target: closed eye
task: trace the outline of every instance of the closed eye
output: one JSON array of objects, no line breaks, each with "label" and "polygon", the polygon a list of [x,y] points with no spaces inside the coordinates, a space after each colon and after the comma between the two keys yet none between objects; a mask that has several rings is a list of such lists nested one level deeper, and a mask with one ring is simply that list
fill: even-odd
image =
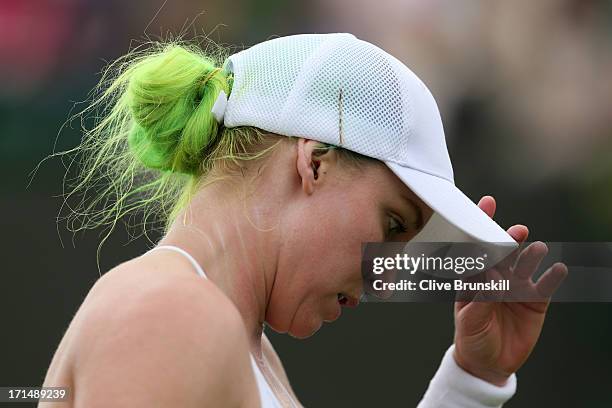
[{"label": "closed eye", "polygon": [[390,215],[388,219],[389,220],[388,225],[387,231],[387,235],[398,234],[405,233],[407,230],[402,220],[395,216],[391,215]]}]

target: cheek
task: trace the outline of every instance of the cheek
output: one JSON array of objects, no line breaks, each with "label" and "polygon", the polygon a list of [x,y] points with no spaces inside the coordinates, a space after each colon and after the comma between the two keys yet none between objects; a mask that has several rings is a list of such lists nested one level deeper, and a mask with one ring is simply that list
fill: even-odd
[{"label": "cheek", "polygon": [[307,269],[312,278],[321,283],[325,282],[334,290],[338,290],[337,286],[344,282],[360,268],[362,243],[373,238],[372,227],[368,220],[358,214],[349,212],[340,212],[336,215],[327,218],[313,234],[317,236],[313,244],[309,245],[304,262]]},{"label": "cheek", "polygon": [[334,230],[327,233],[325,238],[328,242],[332,241],[336,243],[334,250],[338,253],[343,255],[345,261],[360,262],[361,245],[366,242],[380,241],[382,238],[382,234],[380,222],[380,217],[374,208],[371,208],[371,203],[365,202],[360,202],[347,207],[339,211],[330,223],[334,225]]},{"label": "cheek", "polygon": [[302,226],[303,240],[301,245],[303,252],[301,257],[304,269],[302,272],[320,284],[321,288],[337,292],[349,280],[360,278],[362,244],[366,242],[382,241],[382,234],[379,216],[371,201],[348,196],[335,206],[328,206],[325,211],[310,215],[319,221]]},{"label": "cheek", "polygon": [[317,202],[297,210],[284,223],[285,232],[280,253],[276,281],[268,309],[267,322],[273,329],[283,332],[288,331],[296,337],[312,334],[310,332],[318,330],[324,319],[331,320],[336,312],[337,302],[337,293],[361,281],[361,246],[363,242],[379,241],[381,232],[379,217],[369,200],[358,201],[349,197],[334,205],[330,203],[319,207]]}]

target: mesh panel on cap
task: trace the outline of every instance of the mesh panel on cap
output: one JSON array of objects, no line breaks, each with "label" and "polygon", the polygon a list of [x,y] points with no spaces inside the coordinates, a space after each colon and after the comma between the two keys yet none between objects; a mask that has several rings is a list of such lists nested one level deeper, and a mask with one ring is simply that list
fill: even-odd
[{"label": "mesh panel on cap", "polygon": [[228,66],[234,73],[234,84],[228,100],[228,107],[225,117],[225,125],[229,127],[241,125],[252,125],[273,132],[279,132],[276,124],[281,113],[281,109],[303,66],[305,61],[319,45],[330,38],[323,34],[304,35],[298,47],[296,43],[291,41],[291,36],[278,38],[260,43],[229,57]]},{"label": "mesh panel on cap", "polygon": [[227,127],[249,125],[282,135],[302,137],[341,146],[367,156],[417,169],[452,181],[452,170],[437,105],[423,83],[403,63],[381,49],[348,33],[301,34],[277,38],[263,42],[229,57],[228,68],[234,72],[234,84],[228,100],[224,123]]},{"label": "mesh panel on cap", "polygon": [[339,37],[328,48],[311,59],[309,68],[303,71],[285,107],[286,112],[281,119],[281,127],[287,131],[298,132],[298,136],[315,136],[322,138],[324,142],[335,144],[378,159],[391,159],[390,155],[400,150],[408,142],[410,126],[404,122],[410,118],[408,102],[402,97],[396,72],[379,50],[370,44],[350,37]]}]

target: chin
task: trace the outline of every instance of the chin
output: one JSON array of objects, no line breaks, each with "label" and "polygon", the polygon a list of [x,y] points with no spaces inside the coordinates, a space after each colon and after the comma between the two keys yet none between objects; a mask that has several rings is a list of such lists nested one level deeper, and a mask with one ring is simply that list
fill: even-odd
[{"label": "chin", "polygon": [[309,322],[301,322],[292,326],[288,332],[289,336],[299,339],[305,339],[315,334],[321,327],[324,322],[320,319],[314,319]]},{"label": "chin", "polygon": [[296,316],[293,321],[280,321],[270,318],[266,319],[266,326],[280,334],[287,334],[294,338],[300,339],[304,339],[309,337],[316,333],[321,327],[323,323],[322,319],[313,316],[308,318],[304,318],[300,319]]}]

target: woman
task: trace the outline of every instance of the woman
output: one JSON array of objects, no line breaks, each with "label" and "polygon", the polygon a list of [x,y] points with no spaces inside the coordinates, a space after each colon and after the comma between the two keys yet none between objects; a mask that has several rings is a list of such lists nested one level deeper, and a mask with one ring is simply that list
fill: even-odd
[{"label": "woman", "polygon": [[[85,168],[74,193],[106,185],[74,218],[85,215],[83,228],[116,222],[119,217],[138,209],[159,216],[166,222],[165,235],[153,250],[113,268],[96,282],[71,323],[51,363],[44,385],[69,386],[74,391],[70,406],[185,406],[299,406],[279,359],[263,331],[264,323],[276,331],[304,339],[340,316],[342,306],[356,307],[364,289],[360,268],[362,242],[409,241],[413,239],[470,240],[493,242],[512,254],[517,265],[502,267],[529,279],[546,252],[546,246],[538,242],[517,254],[516,243],[527,239],[527,228],[518,224],[504,232],[492,219],[496,201],[486,196],[476,206],[455,187],[437,105],[426,87],[406,66],[382,50],[348,33],[296,35],[272,39],[217,61],[196,48],[176,43],[160,44],[144,52],[130,54],[109,67],[101,83],[101,94],[90,107],[98,121],[79,148],[86,154]],[[456,336],[421,403],[420,407],[499,407],[515,393],[515,372],[528,356],[539,336],[548,302],[520,303],[462,302],[455,307]],[[533,287],[546,297],[550,297],[567,272],[563,264],[555,264]]]}]

